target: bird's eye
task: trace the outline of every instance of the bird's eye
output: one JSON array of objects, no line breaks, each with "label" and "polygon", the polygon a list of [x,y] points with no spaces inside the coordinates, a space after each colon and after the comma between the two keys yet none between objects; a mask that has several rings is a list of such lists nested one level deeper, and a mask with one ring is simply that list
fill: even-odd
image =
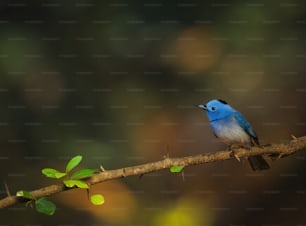
[{"label": "bird's eye", "polygon": [[215,111],[216,109],[215,105],[214,107],[213,105],[211,108],[212,111]]}]

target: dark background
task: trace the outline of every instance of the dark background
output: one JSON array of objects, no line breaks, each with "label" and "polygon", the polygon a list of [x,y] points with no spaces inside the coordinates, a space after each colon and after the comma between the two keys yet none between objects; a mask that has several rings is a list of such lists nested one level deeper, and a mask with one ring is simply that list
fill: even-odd
[{"label": "dark background", "polygon": [[[292,135],[299,136],[305,135],[306,57],[306,4],[302,1],[107,1],[82,1],[78,0],[50,1],[13,0],[0,2],[0,161],[1,197],[6,197],[5,182],[13,194],[19,189],[30,190],[54,183],[41,175],[40,170],[45,167],[63,169],[70,158],[78,154],[84,156],[82,167],[97,167],[101,164],[108,170],[159,160],[165,156],[176,157],[223,150],[225,146],[215,139],[210,130],[205,114],[194,106],[215,98],[224,99],[244,114],[257,132],[262,143],[275,143],[290,140]],[[271,163],[271,170],[263,172],[252,172],[246,162],[229,161],[197,166],[185,169],[183,178],[165,171],[147,175],[141,178],[134,177],[108,182],[92,187],[92,192],[104,194],[106,201],[102,207],[92,206],[87,199],[85,191],[70,191],[51,197],[58,207],[56,214],[51,217],[40,214],[22,204],[0,211],[0,225],[145,225],[152,226],[181,225],[191,226],[218,225],[306,225],[306,211],[305,152],[300,152],[290,157]]]}]

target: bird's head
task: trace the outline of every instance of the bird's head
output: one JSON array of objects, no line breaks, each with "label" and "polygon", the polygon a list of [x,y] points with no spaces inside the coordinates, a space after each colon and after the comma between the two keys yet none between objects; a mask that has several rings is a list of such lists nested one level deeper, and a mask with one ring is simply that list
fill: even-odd
[{"label": "bird's head", "polygon": [[225,117],[226,117],[235,111],[228,103],[222,100],[219,100],[215,99],[210,101],[206,104],[202,104],[198,105],[198,107],[205,110],[209,121],[212,121],[224,118]]}]

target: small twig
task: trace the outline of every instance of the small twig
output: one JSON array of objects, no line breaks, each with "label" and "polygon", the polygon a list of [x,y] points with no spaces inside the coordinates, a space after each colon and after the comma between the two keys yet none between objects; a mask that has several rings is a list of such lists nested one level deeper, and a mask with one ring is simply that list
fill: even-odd
[{"label": "small twig", "polygon": [[185,177],[184,170],[181,172],[182,180],[185,181]]},{"label": "small twig", "polygon": [[5,190],[7,194],[8,198],[9,197],[11,196],[8,186],[6,182],[4,182]]},{"label": "small twig", "polygon": [[[209,153],[193,156],[177,158],[171,158],[167,157],[162,160],[145,164],[112,170],[103,171],[94,175],[86,181],[88,185],[92,185],[106,181],[131,176],[142,175],[169,168],[173,166],[182,166],[186,167],[189,166],[228,160],[233,158],[232,151],[226,150],[228,151],[221,151],[213,153]],[[265,155],[269,157],[278,156],[284,157],[306,149],[306,136],[300,137],[285,143],[276,144],[272,144],[268,146],[260,147],[254,147],[250,150],[242,149],[235,149],[235,157],[239,159],[257,155]],[[57,193],[78,188],[68,188],[63,185],[65,184],[55,184],[29,192],[37,199],[46,196],[51,196]],[[0,201],[0,209],[8,207],[26,201],[23,199],[19,199],[17,196],[10,196],[7,188],[8,197],[4,198]]]}]

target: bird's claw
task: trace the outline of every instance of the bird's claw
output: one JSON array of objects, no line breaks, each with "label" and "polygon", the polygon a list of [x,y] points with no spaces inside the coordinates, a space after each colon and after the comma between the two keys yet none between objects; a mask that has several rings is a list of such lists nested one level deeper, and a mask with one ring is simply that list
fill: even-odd
[{"label": "bird's claw", "polygon": [[235,150],[231,150],[230,156],[233,157],[239,162],[241,161],[239,156],[238,156],[236,151]]}]

